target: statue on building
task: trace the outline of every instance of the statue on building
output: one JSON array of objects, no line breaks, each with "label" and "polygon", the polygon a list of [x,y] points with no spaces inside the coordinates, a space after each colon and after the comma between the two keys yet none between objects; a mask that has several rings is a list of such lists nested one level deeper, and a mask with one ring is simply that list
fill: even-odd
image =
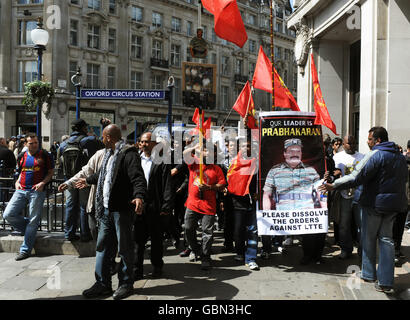
[{"label": "statue on building", "polygon": [[207,41],[202,37],[203,33],[203,29],[198,28],[197,31],[197,36],[191,39],[189,47],[190,49],[191,56],[195,58],[206,58],[207,55],[208,45]]}]

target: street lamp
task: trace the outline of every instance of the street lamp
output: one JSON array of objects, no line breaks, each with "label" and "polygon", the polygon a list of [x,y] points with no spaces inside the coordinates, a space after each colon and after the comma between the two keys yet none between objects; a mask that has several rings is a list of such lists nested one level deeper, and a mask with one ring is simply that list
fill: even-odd
[{"label": "street lamp", "polygon": [[170,76],[168,80],[168,84],[167,86],[169,91],[168,100],[168,113],[167,118],[168,130],[170,137],[171,140],[172,138],[172,104],[173,94],[173,90],[175,83],[174,77],[172,76]]},{"label": "street lamp", "polygon": [[[31,31],[31,38],[34,44],[34,49],[36,49],[38,54],[38,80],[41,81],[42,79],[42,59],[43,51],[45,51],[49,39],[49,35],[47,31],[43,28],[42,17],[38,17],[37,28]],[[38,137],[40,148],[42,143],[41,130],[41,114],[42,106],[37,105],[37,117],[36,115],[37,123],[37,128],[36,132]]]},{"label": "street lamp", "polygon": [[[77,71],[71,78],[71,81],[74,86],[75,86],[76,90],[76,119],[78,120],[80,117],[80,100],[81,84],[82,86],[81,79],[82,74],[81,72],[81,68],[79,65]],[[78,79],[77,80],[77,81],[74,80]]]}]

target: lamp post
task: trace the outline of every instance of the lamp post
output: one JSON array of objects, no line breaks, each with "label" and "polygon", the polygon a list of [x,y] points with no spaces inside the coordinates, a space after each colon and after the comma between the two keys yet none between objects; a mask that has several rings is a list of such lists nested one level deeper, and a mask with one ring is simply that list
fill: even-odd
[{"label": "lamp post", "polygon": [[170,76],[168,80],[168,86],[167,86],[169,91],[168,100],[168,113],[167,117],[168,131],[170,135],[171,142],[172,138],[172,105],[173,93],[174,83],[175,85],[174,77],[172,76]]},{"label": "lamp post", "polygon": [[[49,39],[49,35],[47,31],[43,28],[42,17],[38,17],[37,28],[31,31],[31,38],[34,44],[34,49],[36,49],[38,54],[38,80],[41,81],[42,79],[42,59],[43,51],[45,51]],[[40,148],[42,143],[41,130],[41,114],[42,106],[38,105],[36,110],[37,114],[36,118],[37,124],[36,134],[37,134],[40,146]]]},{"label": "lamp post", "polygon": [[[81,68],[79,65],[76,74],[71,77],[71,81],[74,86],[75,86],[76,90],[76,119],[78,120],[80,117],[80,95],[82,83],[81,82],[81,76],[82,76],[81,72]],[[79,79],[78,80],[76,83],[75,79]]]}]

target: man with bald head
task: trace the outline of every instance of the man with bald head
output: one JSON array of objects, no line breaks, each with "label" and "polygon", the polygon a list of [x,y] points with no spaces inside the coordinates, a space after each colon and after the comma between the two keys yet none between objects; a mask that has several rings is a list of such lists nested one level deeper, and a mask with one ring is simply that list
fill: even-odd
[{"label": "man with bald head", "polygon": [[[354,204],[355,193],[356,191],[353,187],[345,190],[340,191],[339,221],[338,225],[339,231],[339,240],[341,251],[339,258],[343,260],[348,258],[351,256],[353,249],[352,224],[352,218],[354,217],[356,225],[360,227],[360,211],[356,200]],[[334,155],[335,168],[338,172],[334,173],[337,175],[342,176],[350,174],[358,163],[363,159],[364,155],[356,151],[356,144],[355,139],[351,134],[344,137],[342,146],[344,150]],[[360,255],[360,244],[358,252]]]},{"label": "man with bald head", "polygon": [[88,185],[93,184],[97,185],[95,204],[95,214],[99,227],[96,250],[96,263],[95,272],[96,282],[91,288],[84,291],[82,295],[88,298],[94,298],[104,296],[112,293],[112,287],[110,270],[111,260],[117,250],[116,246],[118,242],[118,252],[121,258],[121,265],[118,273],[119,285],[112,297],[117,300],[125,298],[133,293],[133,273],[134,251],[133,226],[136,215],[141,215],[144,200],[146,193],[146,183],[139,156],[136,148],[125,144],[121,137],[121,132],[118,126],[111,124],[103,130],[103,142],[106,147],[100,170],[85,180]]}]

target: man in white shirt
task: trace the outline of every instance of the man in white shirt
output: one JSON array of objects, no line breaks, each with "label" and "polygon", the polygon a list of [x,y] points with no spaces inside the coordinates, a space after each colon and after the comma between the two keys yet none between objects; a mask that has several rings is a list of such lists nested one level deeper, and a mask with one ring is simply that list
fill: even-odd
[{"label": "man in white shirt", "polygon": [[[343,260],[349,258],[351,255],[353,250],[352,227],[351,229],[352,219],[354,215],[353,208],[353,203],[352,205],[355,189],[350,188],[345,190],[341,190],[340,205],[339,237],[341,252],[339,258]],[[342,146],[344,150],[334,155],[335,167],[341,172],[341,176],[347,175],[351,173],[364,156],[364,155],[356,151],[356,145],[355,138],[350,135],[344,137]],[[360,218],[355,215],[356,225],[360,226]]]}]

